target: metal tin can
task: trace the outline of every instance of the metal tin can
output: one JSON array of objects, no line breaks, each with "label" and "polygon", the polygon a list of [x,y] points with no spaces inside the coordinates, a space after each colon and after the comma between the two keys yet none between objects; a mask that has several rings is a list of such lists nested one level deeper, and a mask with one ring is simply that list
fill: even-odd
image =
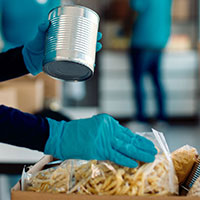
[{"label": "metal tin can", "polygon": [[94,75],[94,69],[96,50],[97,37],[99,22],[99,17],[97,13],[90,9],[82,6],[74,5],[64,6],[58,7],[52,10],[49,14],[50,26],[47,32],[45,44],[45,52],[43,64],[43,71],[51,76],[68,81],[83,81],[88,79]]}]

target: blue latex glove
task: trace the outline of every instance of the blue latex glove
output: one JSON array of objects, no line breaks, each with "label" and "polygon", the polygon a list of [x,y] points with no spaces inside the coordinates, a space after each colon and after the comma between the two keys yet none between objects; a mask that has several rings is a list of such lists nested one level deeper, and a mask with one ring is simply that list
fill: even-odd
[{"label": "blue latex glove", "polygon": [[[31,41],[26,44],[23,49],[22,52],[25,64],[27,69],[32,75],[36,75],[43,71],[42,70],[44,56],[45,38],[46,32],[49,26],[49,21],[47,21],[40,25],[39,24],[38,32],[35,38]],[[98,53],[102,47],[101,43],[99,42],[97,42],[96,50]],[[99,41],[102,37],[102,35],[99,31],[98,34],[97,41]]]},{"label": "blue latex glove", "polygon": [[32,75],[36,75],[43,71],[42,70],[44,54],[45,38],[46,32],[49,26],[49,20],[38,26],[38,32],[35,38],[31,41],[24,45],[22,52],[25,64],[27,69]]},{"label": "blue latex glove", "polygon": [[102,39],[102,33],[100,32],[99,31],[97,37],[97,41],[96,50],[97,52],[101,50],[102,46],[103,45],[99,42],[98,41]]},{"label": "blue latex glove", "polygon": [[138,166],[137,162],[133,160],[133,159],[145,162],[153,162],[157,153],[153,143],[145,138],[140,136],[133,133],[127,128],[120,125],[118,121],[106,114],[100,114],[87,119],[74,120],[69,122],[64,121],[60,122],[47,118],[49,125],[50,129],[50,133],[49,137],[45,146],[45,154],[49,154],[55,157],[63,160],[68,159],[79,159],[90,160],[94,159],[99,160],[109,160],[121,165],[133,168]]}]

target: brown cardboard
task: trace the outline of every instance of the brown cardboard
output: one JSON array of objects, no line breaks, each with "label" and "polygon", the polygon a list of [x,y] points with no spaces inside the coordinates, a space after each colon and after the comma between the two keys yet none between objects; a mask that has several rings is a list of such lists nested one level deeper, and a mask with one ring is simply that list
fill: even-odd
[{"label": "brown cardboard", "polygon": [[185,21],[190,20],[191,15],[190,11],[191,13],[191,1],[189,0],[177,0],[173,1],[173,3],[172,16],[174,20]]},{"label": "brown cardboard", "polygon": [[44,82],[44,93],[45,99],[59,99],[61,94],[60,95],[61,85],[61,81],[53,78],[42,72],[43,73],[41,73],[36,77],[39,79],[43,80]]},{"label": "brown cardboard", "polygon": [[16,108],[24,112],[34,113],[35,112],[42,109],[44,104],[44,88],[43,81],[41,80],[23,80],[19,81],[18,79],[17,81],[11,80],[13,81],[8,81],[1,84],[0,87],[0,103],[9,106]]},{"label": "brown cardboard", "polygon": [[45,99],[52,99],[59,98],[60,96],[61,81],[49,76],[43,72],[42,72],[36,76],[34,76],[30,74],[17,78],[7,81],[1,83],[0,86],[2,86],[7,85],[11,83],[24,82],[33,82],[37,80],[42,80],[44,84],[44,95]]},{"label": "brown cardboard", "polygon": [[14,88],[10,87],[6,87],[8,88],[0,88],[0,104],[6,105],[11,107],[15,107],[16,108],[18,104],[17,99],[17,92]]},{"label": "brown cardboard", "polygon": [[[58,194],[42,193],[30,192],[20,191],[20,180],[13,188],[11,191],[11,200],[60,200],[200,200],[200,198],[196,197],[194,198],[190,197],[172,196],[166,196],[158,197],[154,196],[148,197],[143,197],[123,196],[109,196],[85,195],[76,195]],[[45,156],[37,163],[30,169],[30,172],[36,172],[40,170],[48,163],[54,160],[52,156]]]},{"label": "brown cardboard", "polygon": [[200,198],[178,197],[143,197],[117,196],[100,196],[92,195],[94,196],[84,195],[75,195],[57,194],[40,193],[28,192],[23,192],[17,191],[12,193],[11,200],[53,200],[182,200],[199,200]]}]

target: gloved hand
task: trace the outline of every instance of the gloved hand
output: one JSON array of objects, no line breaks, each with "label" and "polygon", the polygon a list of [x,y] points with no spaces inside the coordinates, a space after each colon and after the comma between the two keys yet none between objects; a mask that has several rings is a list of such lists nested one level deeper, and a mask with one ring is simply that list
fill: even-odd
[{"label": "gloved hand", "polygon": [[99,160],[109,160],[121,165],[133,168],[138,166],[137,162],[133,160],[133,159],[145,162],[153,162],[157,151],[155,148],[153,143],[145,138],[140,136],[133,133],[127,128],[120,125],[118,121],[106,114],[99,114],[91,118],[85,119],[75,120],[68,122],[63,121],[59,122],[52,119],[47,118],[49,125],[50,129],[50,134],[46,144],[44,152],[62,160],[69,159],[77,159],[90,160],[94,159]]},{"label": "gloved hand", "polygon": [[33,75],[36,75],[42,72],[43,61],[44,55],[45,39],[45,35],[47,30],[49,26],[49,22],[48,20],[41,24],[40,24],[38,28],[38,32],[35,38],[31,41],[24,45],[24,47],[22,51],[23,59],[24,57],[24,62],[28,71]]},{"label": "gloved hand", "polygon": [[[42,64],[44,57],[45,38],[46,32],[49,26],[49,22],[47,19],[47,21],[40,25],[39,24],[38,31],[38,32],[35,38],[31,41],[27,43],[24,47],[22,51],[22,53],[27,70],[33,75],[35,75],[39,74],[42,70]],[[101,43],[100,42],[97,42],[96,50],[98,53],[102,47]],[[99,31],[98,35],[97,40],[98,41],[102,38],[102,35]]]},{"label": "gloved hand", "polygon": [[97,52],[101,50],[102,46],[103,45],[99,42],[98,41],[100,41],[102,38],[102,33],[100,32],[98,32],[97,38],[97,42],[96,49]]}]

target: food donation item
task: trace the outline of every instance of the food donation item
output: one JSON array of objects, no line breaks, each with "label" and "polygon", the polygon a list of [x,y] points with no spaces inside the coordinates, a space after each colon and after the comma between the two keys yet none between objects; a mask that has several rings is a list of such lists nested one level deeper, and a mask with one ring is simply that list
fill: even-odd
[{"label": "food donation item", "polygon": [[23,186],[27,191],[41,192],[60,193],[66,192],[69,190],[70,174],[71,166],[68,162],[65,166],[61,165],[59,167],[55,168],[50,168],[39,172],[29,178],[27,176],[26,184],[27,185]]},{"label": "food donation item", "polygon": [[[55,169],[53,168],[39,172],[35,175],[30,178],[26,187],[27,191],[41,192],[64,193],[70,194],[71,193],[81,194],[100,195],[127,195],[131,196],[136,195],[136,196],[151,195],[167,195],[172,194],[170,190],[169,178],[170,174],[170,166],[167,160],[164,155],[158,155],[153,163],[144,164],[137,168],[131,168],[123,167],[108,161],[104,162],[95,160],[89,161],[69,160],[66,161],[60,166]],[[178,186],[176,177],[174,174],[174,187]],[[73,165],[73,169],[71,168]]]},{"label": "food donation item", "polygon": [[36,174],[30,174],[28,173],[23,175],[24,179],[22,182],[26,185],[22,187],[27,191],[60,193],[75,194],[104,195],[123,195],[136,196],[159,195],[167,195],[178,194],[178,181],[168,147],[163,134],[154,130],[151,134],[147,133],[141,134],[145,137],[151,139],[160,150],[156,157],[155,161],[152,163],[139,163],[139,167],[135,168],[130,168],[121,166],[108,161],[101,161],[93,160],[89,161],[77,160],[65,160],[60,166],[37,172]]},{"label": "food donation item", "polygon": [[[141,165],[139,168],[135,169],[128,168],[120,166],[110,162],[105,162],[91,161],[86,164],[79,167],[75,169],[74,175],[76,182],[75,186],[68,193],[88,194],[104,195],[127,195],[131,196],[158,195],[164,195],[171,194],[170,189],[169,183],[170,169],[169,163],[165,157],[166,156],[158,155],[153,163],[145,164]],[[174,175],[175,182],[177,181]]]},{"label": "food donation item", "polygon": [[179,184],[184,182],[185,180],[188,176],[194,164],[197,160],[198,153],[196,149],[188,145],[186,145],[178,149],[172,153],[172,159],[176,173],[178,178]]}]

